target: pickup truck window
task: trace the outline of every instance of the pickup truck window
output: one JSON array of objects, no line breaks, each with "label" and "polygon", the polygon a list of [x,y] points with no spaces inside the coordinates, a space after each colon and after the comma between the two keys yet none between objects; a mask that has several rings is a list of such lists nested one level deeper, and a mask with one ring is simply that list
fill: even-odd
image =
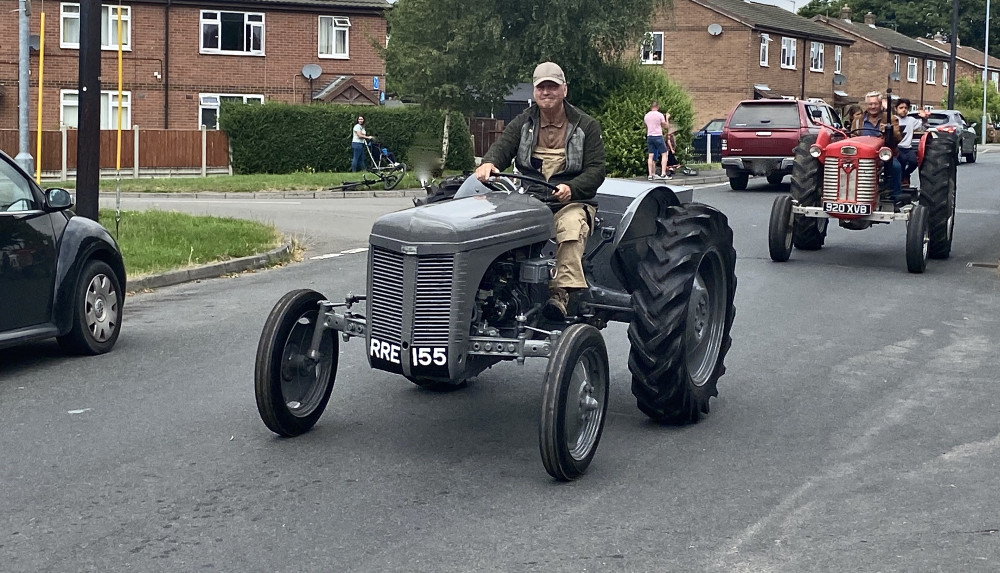
[{"label": "pickup truck window", "polygon": [[788,128],[797,129],[800,124],[798,106],[793,104],[775,102],[774,104],[763,104],[741,105],[733,113],[730,123],[730,128]]}]

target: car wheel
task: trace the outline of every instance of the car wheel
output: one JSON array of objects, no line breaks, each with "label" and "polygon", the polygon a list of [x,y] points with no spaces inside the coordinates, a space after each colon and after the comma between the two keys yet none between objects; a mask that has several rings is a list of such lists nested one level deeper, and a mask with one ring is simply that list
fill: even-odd
[{"label": "car wheel", "polygon": [[748,187],[749,175],[747,174],[743,174],[735,177],[729,177],[730,185],[732,190],[744,190]]},{"label": "car wheel", "polygon": [[780,184],[784,178],[784,174],[777,173],[767,174],[766,178],[769,184],[774,185]]},{"label": "car wheel", "polygon": [[101,260],[91,260],[85,265],[75,286],[73,294],[72,326],[70,331],[57,339],[62,348],[70,353],[97,355],[108,352],[114,347],[120,332],[124,294],[121,289],[121,281],[111,266]]},{"label": "car wheel", "polygon": [[977,143],[973,142],[972,151],[971,153],[965,155],[966,163],[975,163],[977,159]]}]

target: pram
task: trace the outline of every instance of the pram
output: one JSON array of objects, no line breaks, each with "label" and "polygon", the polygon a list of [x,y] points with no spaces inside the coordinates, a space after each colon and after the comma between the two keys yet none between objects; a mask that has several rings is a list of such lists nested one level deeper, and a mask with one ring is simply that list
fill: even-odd
[{"label": "pram", "polygon": [[[368,140],[366,147],[369,157],[367,171],[363,175],[363,185],[368,186],[381,181],[385,190],[393,189],[401,180],[406,171],[406,164],[397,161],[395,155],[386,147],[376,140]],[[373,175],[378,179],[369,179],[369,174]]]}]

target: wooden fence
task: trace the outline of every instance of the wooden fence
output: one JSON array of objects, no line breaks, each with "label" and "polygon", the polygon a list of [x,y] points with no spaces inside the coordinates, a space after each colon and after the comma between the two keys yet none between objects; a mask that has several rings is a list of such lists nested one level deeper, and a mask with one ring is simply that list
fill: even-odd
[{"label": "wooden fence", "polygon": [[475,157],[482,157],[490,147],[502,133],[505,124],[503,120],[497,119],[472,117],[467,119],[473,140],[474,152]]},{"label": "wooden fence", "polygon": [[[144,176],[201,175],[231,173],[228,137],[224,132],[215,130],[141,129],[137,128],[121,132],[121,168],[123,176],[137,178]],[[43,131],[40,164],[43,178],[56,178],[63,180],[75,175],[77,160],[77,129],[63,129],[56,131]],[[117,163],[117,132],[113,130],[101,130],[99,152],[102,175],[114,175]],[[0,149],[13,157],[19,152],[19,135],[17,129],[0,129]],[[36,153],[37,132],[31,130],[29,151],[33,157]]]}]

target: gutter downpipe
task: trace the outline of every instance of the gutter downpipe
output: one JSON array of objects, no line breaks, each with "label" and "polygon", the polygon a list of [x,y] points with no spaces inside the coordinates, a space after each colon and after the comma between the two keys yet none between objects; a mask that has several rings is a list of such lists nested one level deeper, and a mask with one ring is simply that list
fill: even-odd
[{"label": "gutter downpipe", "polygon": [[169,129],[169,104],[170,82],[169,50],[170,42],[170,11],[173,0],[167,0],[165,8],[164,68],[164,129]]}]

